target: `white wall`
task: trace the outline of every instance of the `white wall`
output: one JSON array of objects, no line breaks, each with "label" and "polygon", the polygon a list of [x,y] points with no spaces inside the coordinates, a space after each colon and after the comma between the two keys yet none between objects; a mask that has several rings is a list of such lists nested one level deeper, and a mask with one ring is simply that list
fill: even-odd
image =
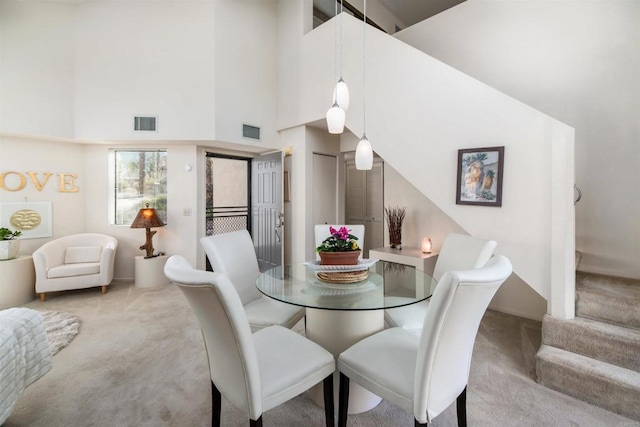
[{"label": "white wall", "polygon": [[[257,2],[253,0],[226,0],[216,2],[215,21],[215,103],[216,139],[225,141],[247,143],[265,147],[276,145],[278,137],[276,131],[277,103],[277,20],[276,0],[264,0]],[[242,123],[261,127],[261,143],[242,138]]]},{"label": "white wall", "polygon": [[[78,4],[75,21],[74,91],[75,97],[75,137],[88,140],[186,140],[215,139],[214,40],[214,2],[161,2],[131,1],[127,2],[90,2]],[[133,115],[158,115],[158,132],[138,133],[133,132]]]},{"label": "white wall", "polygon": [[479,0],[466,2],[399,33],[398,38],[464,72],[576,128],[575,142],[576,182],[583,190],[583,200],[576,205],[576,248],[583,253],[580,270],[640,279],[640,194],[637,190],[636,172],[640,167],[640,2],[634,1],[520,1],[516,2]]},{"label": "white wall", "polygon": [[66,4],[1,0],[0,5],[0,131],[7,133],[43,135],[67,138],[73,136],[73,35],[74,7]]},{"label": "white wall", "polygon": [[[40,182],[44,182],[44,173],[49,172],[53,174],[39,192],[28,176],[26,186],[18,191],[7,191],[0,188],[0,202],[52,202],[52,212],[53,238],[64,236],[70,234],[85,232],[87,216],[101,213],[91,209],[87,211],[87,198],[91,191],[92,182],[103,179],[97,171],[85,167],[86,147],[82,144],[36,139],[0,137],[0,173],[14,171],[24,175],[28,172],[35,172]],[[78,192],[60,192],[58,173],[76,174],[75,184],[78,188]],[[22,239],[20,254],[30,254],[51,238],[38,238],[34,239]],[[12,173],[4,184],[10,189],[20,188],[9,181],[17,176]],[[8,224],[0,224],[0,227],[15,228]]]},{"label": "white wall", "polygon": [[[404,178],[390,165],[384,164],[384,181],[385,206],[397,206],[406,207],[407,212],[402,231],[402,242],[404,247],[420,248],[422,238],[428,235],[431,239],[434,251],[439,251],[448,233],[456,233],[467,234],[463,227],[457,224],[450,218],[437,206],[428,199],[414,186]],[[490,308],[507,313],[540,321],[547,311],[547,302],[518,276],[514,273],[501,287],[492,300]],[[478,238],[494,239],[494,233],[490,230],[485,230],[485,234],[474,234]],[[385,244],[389,244],[388,229],[385,222]],[[495,254],[502,254],[502,248],[498,243]]]}]

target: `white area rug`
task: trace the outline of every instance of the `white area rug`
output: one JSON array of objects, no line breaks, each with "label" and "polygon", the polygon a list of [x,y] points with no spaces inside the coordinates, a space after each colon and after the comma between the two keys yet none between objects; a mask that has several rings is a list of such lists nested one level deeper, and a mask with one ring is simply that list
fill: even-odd
[{"label": "white area rug", "polygon": [[50,345],[53,356],[54,355],[67,346],[79,332],[80,322],[78,318],[70,313],[59,311],[51,311],[37,310],[43,316],[47,339]]}]

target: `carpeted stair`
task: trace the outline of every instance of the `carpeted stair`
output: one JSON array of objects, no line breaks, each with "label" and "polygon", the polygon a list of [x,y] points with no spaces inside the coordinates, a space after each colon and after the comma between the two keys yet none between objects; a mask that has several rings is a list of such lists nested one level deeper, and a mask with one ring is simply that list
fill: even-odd
[{"label": "carpeted stair", "polygon": [[640,346],[640,281],[636,281],[584,273],[576,273],[576,319],[566,320],[545,316],[542,326],[542,344],[536,356],[536,372],[540,384],[636,420],[640,421]]}]

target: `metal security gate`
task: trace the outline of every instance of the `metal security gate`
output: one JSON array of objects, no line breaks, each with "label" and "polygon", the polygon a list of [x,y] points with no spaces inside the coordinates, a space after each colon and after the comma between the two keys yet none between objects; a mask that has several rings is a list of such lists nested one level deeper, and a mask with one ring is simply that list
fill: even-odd
[{"label": "metal security gate", "polygon": [[[206,192],[205,233],[208,236],[246,229],[251,232],[251,218],[249,214],[250,194],[250,159],[246,158],[219,155],[212,153],[207,153],[205,173]],[[206,269],[212,271],[208,258],[206,261]]]}]

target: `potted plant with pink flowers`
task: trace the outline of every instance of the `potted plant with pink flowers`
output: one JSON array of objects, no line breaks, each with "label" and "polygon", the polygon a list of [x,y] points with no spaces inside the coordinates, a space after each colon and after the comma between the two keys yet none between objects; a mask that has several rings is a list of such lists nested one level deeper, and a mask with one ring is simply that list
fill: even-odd
[{"label": "potted plant with pink flowers", "polygon": [[320,265],[356,265],[361,254],[361,250],[356,241],[357,237],[351,234],[349,230],[344,225],[338,229],[331,227],[329,229],[330,235],[316,248],[321,260]]}]

